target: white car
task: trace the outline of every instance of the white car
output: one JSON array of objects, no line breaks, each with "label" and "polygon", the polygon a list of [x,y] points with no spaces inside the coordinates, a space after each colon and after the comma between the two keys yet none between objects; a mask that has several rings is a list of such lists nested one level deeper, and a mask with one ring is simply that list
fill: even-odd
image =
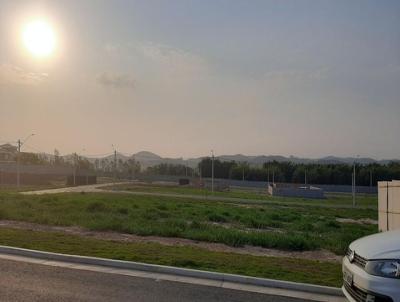
[{"label": "white car", "polygon": [[342,290],[349,301],[354,302],[400,302],[400,230],[395,230],[365,237],[357,240],[350,244],[349,248],[346,255],[343,260],[343,278],[344,280]]}]

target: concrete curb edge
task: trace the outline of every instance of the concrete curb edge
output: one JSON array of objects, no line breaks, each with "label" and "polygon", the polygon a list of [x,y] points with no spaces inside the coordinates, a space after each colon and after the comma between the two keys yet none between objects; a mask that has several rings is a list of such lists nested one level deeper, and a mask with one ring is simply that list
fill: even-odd
[{"label": "concrete curb edge", "polygon": [[28,257],[46,260],[50,260],[67,262],[81,264],[96,265],[114,268],[127,269],[181,276],[220,281],[224,281],[243,284],[290,290],[318,294],[333,296],[344,297],[342,290],[338,288],[286,281],[277,280],[252,277],[231,274],[212,272],[190,269],[159,265],[134,262],[101,258],[82,256],[63,254],[33,250],[0,245],[0,253],[5,254]]}]

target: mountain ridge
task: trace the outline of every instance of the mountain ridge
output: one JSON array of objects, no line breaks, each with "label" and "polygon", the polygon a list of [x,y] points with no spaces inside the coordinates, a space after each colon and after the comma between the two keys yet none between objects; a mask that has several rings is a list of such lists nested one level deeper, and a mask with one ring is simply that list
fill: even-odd
[{"label": "mountain ridge", "polygon": [[[382,164],[386,164],[393,161],[398,162],[400,161],[399,159],[389,159],[377,160],[367,157],[340,157],[331,155],[319,158],[304,158],[293,156],[288,157],[279,155],[253,155],[236,154],[232,155],[219,155],[214,158],[224,161],[246,162],[252,166],[260,166],[264,163],[273,161],[284,162],[290,162],[298,164],[307,164],[311,163],[322,164],[352,164],[355,162],[361,164],[371,164],[375,163]],[[140,151],[129,156],[120,154],[124,159],[133,158],[139,162],[140,162],[143,168],[163,163],[170,164],[179,164],[186,165],[190,167],[196,167],[202,159],[211,156],[204,156],[189,158],[185,159],[181,157],[177,158],[171,158],[163,157],[155,153],[148,151]],[[113,155],[106,158],[112,159]],[[116,158],[120,158],[118,152]]]}]

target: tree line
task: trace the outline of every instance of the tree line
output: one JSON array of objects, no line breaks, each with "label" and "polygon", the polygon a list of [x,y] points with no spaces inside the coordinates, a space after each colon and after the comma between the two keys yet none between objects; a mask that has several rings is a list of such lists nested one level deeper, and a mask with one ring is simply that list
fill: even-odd
[{"label": "tree line", "polygon": [[[324,184],[345,185],[351,185],[352,181],[353,165],[345,164],[321,164],[315,163],[303,164],[288,162],[280,162],[274,161],[265,163],[260,167],[253,167],[246,163],[239,163],[234,161],[226,162],[214,159],[214,178],[256,181],[270,181],[290,183]],[[356,184],[366,186],[376,186],[377,181],[382,181],[396,179],[400,179],[400,162],[391,162],[387,164],[380,164],[376,163],[364,165],[356,164]],[[211,158],[204,158],[198,165],[198,169],[203,177],[211,177],[212,163]]]},{"label": "tree line", "polygon": [[[261,167],[255,167],[245,162],[223,161],[214,159],[214,178],[254,181],[318,184],[351,185],[352,181],[353,165],[347,164],[326,164],[310,163],[306,164],[274,161],[264,163]],[[68,157],[62,157],[56,149],[52,158],[43,154],[21,152],[20,159],[21,164],[35,164],[73,167],[95,171],[99,175],[112,175],[116,173],[118,177],[132,178],[140,174],[187,176],[192,176],[210,178],[212,173],[212,159],[208,157],[202,159],[195,169],[182,164],[174,164],[162,163],[143,170],[140,163],[133,158],[126,160],[119,159],[115,162],[113,158],[103,158],[90,161],[85,157],[74,154]],[[364,165],[356,163],[356,184],[366,186],[376,186],[377,181],[400,179],[400,162],[393,161],[386,164],[373,163]]]},{"label": "tree line", "polygon": [[115,173],[118,178],[133,178],[141,172],[141,164],[133,158],[131,158],[124,160],[120,158],[115,161],[114,158],[105,158],[90,160],[87,158],[74,153],[68,156],[61,156],[58,150],[55,148],[53,156],[42,153],[21,152],[19,155],[16,153],[13,159],[16,163],[18,156],[21,164],[34,165],[44,165],[60,167],[67,167],[74,168],[77,170],[87,170],[96,172],[97,175],[102,176],[113,176]]}]

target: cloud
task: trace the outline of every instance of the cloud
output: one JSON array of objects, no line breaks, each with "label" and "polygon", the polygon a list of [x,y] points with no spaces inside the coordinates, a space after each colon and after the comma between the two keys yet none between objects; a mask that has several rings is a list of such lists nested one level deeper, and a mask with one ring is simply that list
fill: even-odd
[{"label": "cloud", "polygon": [[195,76],[202,76],[209,72],[209,65],[205,59],[199,55],[180,48],[173,47],[168,45],[146,41],[139,41],[122,45],[109,43],[104,46],[104,52],[110,60],[114,60],[115,64],[120,64],[121,58],[125,58],[139,72],[143,73],[143,71],[149,73],[154,77],[159,76],[165,78],[185,79]]},{"label": "cloud", "polygon": [[106,44],[104,47],[105,52],[110,55],[118,55],[121,51],[122,47],[118,44],[113,44],[109,43],[111,44]]},{"label": "cloud", "polygon": [[17,66],[10,64],[0,64],[0,84],[6,84],[29,85],[34,85],[39,83],[48,78],[48,73],[39,73],[27,71]]},{"label": "cloud", "polygon": [[208,70],[208,65],[205,59],[200,56],[184,50],[161,44],[146,42],[147,43],[142,43],[136,46],[136,50],[144,57],[155,64],[161,69],[176,76],[180,75],[185,76],[189,75],[202,74]]},{"label": "cloud", "polygon": [[326,77],[328,72],[327,68],[319,68],[321,69],[309,70],[286,70],[274,71],[266,72],[264,75],[265,79],[279,79],[286,80],[290,79],[305,80],[318,80],[322,79]]},{"label": "cloud", "polygon": [[120,88],[133,88],[135,83],[135,82],[131,75],[123,73],[113,73],[105,72],[99,75],[98,75],[96,79],[99,84],[103,86],[109,87]]}]

